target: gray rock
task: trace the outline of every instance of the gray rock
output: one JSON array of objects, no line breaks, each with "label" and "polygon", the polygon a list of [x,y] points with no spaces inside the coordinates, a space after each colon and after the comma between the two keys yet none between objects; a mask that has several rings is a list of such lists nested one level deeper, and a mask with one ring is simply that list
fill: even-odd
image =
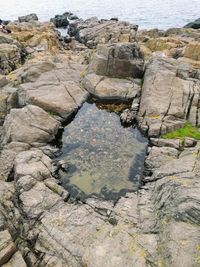
[{"label": "gray rock", "polygon": [[35,82],[41,74],[50,71],[56,67],[52,62],[48,61],[40,61],[32,64],[28,63],[23,66],[24,67],[19,68],[13,72],[13,76],[16,77],[16,83],[20,84],[22,83]]},{"label": "gray rock", "polygon": [[0,233],[0,264],[1,266],[9,261],[9,260],[16,251],[16,247],[12,240],[12,239],[8,231],[6,230],[1,232]]},{"label": "gray rock", "polygon": [[184,147],[192,147],[196,146],[197,142],[197,140],[193,138],[186,137],[185,139],[184,137]]},{"label": "gray rock", "polygon": [[0,43],[0,74],[7,74],[19,67],[22,61],[21,56],[21,49],[14,44],[4,43]]},{"label": "gray rock", "polygon": [[98,20],[98,18],[94,17],[84,21],[80,19],[81,20],[77,20],[73,23],[70,23],[69,28],[69,33],[71,36],[75,36],[75,37],[79,42],[83,43],[90,48],[94,48],[99,44],[113,43],[122,42],[134,42],[136,34],[138,27],[137,25],[134,25],[127,22],[122,22],[114,20]]},{"label": "gray rock", "polygon": [[148,125],[148,132],[149,136],[158,136],[167,132],[173,131],[183,126],[184,122],[184,119],[188,119],[191,124],[195,126],[199,124],[197,115],[198,111],[198,103],[200,88],[199,82],[191,79],[185,80],[177,77],[177,69],[180,67],[176,60],[161,58],[162,57],[151,60],[145,73],[139,112],[139,117],[143,117],[143,120],[139,119],[142,125]]},{"label": "gray rock", "polygon": [[[153,146],[150,150],[148,156],[145,161],[145,168],[146,172],[150,172],[151,173],[158,168],[163,166],[166,163],[172,160],[172,159],[176,159],[178,156],[178,150],[174,148],[170,147],[159,147]],[[149,180],[149,177],[144,177],[145,181]]]},{"label": "gray rock", "polygon": [[2,75],[0,75],[0,88],[1,88],[8,84],[9,81],[8,80],[6,76]]},{"label": "gray rock", "polygon": [[43,154],[41,150],[35,149],[33,149],[28,151],[20,152],[15,159],[14,165],[15,169],[15,179],[17,180],[21,177],[29,175],[33,177],[35,179],[39,181],[43,181],[45,179],[50,178],[54,170],[53,166],[52,166],[50,158]]},{"label": "gray rock", "polygon": [[50,115],[58,115],[65,119],[71,116],[73,112],[77,110],[87,98],[88,94],[85,90],[81,89],[79,85],[72,81],[61,82],[58,80],[54,82],[47,82],[41,80],[38,82],[26,84],[26,83],[20,86],[19,97],[19,101],[21,105],[30,104],[38,106],[42,108],[46,111],[50,113]]},{"label": "gray rock", "polygon": [[44,183],[40,182],[37,182],[35,186],[32,187],[29,191],[25,191],[20,194],[20,199],[22,208],[25,213],[29,218],[33,218],[41,214],[46,210],[48,210],[57,205],[61,200],[61,198],[51,190],[47,187],[46,187]]},{"label": "gray rock", "polygon": [[182,146],[181,141],[178,139],[166,139],[158,138],[160,139],[155,138],[151,138],[150,140],[150,144],[154,145],[152,146],[165,147],[170,147],[178,149]]},{"label": "gray rock", "polygon": [[85,89],[93,95],[101,99],[106,99],[129,100],[134,98],[139,94],[141,89],[139,85],[135,82],[131,80],[125,79],[110,78],[97,75],[93,73],[90,73],[92,74],[88,74],[83,80],[82,83]]},{"label": "gray rock", "polygon": [[12,109],[9,115],[7,115],[6,119],[3,126],[3,144],[15,141],[20,142],[24,142],[30,144],[36,142],[41,143],[45,143],[49,142],[54,139],[60,125],[56,120],[52,118],[49,114],[40,108],[32,105],[29,105],[21,109]]},{"label": "gray rock", "polygon": [[20,252],[18,250],[6,264],[2,265],[2,267],[17,267],[15,266],[23,267],[27,267],[27,266]]},{"label": "gray rock", "polygon": [[38,18],[36,14],[34,13],[32,13],[27,15],[19,17],[18,16],[18,20],[21,24],[21,22],[25,22],[38,21]]},{"label": "gray rock", "polygon": [[135,43],[119,43],[111,45],[99,45],[91,60],[89,67],[89,72],[94,72],[98,75],[113,77],[118,78],[125,78],[129,77],[136,78],[142,78],[144,71],[144,61],[140,52],[139,46]]},{"label": "gray rock", "polygon": [[13,108],[17,108],[18,106],[18,102],[17,89],[12,87],[7,86],[0,89],[0,125],[2,125],[4,120],[6,116],[10,111]]}]

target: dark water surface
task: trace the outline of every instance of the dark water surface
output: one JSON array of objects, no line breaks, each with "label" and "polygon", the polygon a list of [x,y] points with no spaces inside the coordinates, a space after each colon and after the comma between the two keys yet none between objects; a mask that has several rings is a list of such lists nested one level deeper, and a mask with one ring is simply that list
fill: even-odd
[{"label": "dark water surface", "polygon": [[30,1],[26,0],[0,0],[1,17],[4,19],[16,19],[19,15],[23,15],[34,12],[38,14],[40,19],[43,21],[47,20],[56,14],[61,14],[67,11],[71,11],[79,16],[83,18],[88,18],[93,16],[97,16],[100,18],[106,18],[117,17],[121,20],[129,21],[138,24],[142,28],[157,28],[166,29],[170,27],[181,27],[192,20],[200,17],[200,0],[126,0],[125,1],[119,0],[34,0]]},{"label": "dark water surface", "polygon": [[[119,115],[115,113],[106,110],[106,105],[98,105],[89,103],[85,103],[78,113],[73,121],[65,128],[62,139],[63,145],[61,159],[67,163],[67,171],[60,171],[60,176],[64,187],[69,190],[73,197],[77,197],[79,194],[87,196],[95,194],[106,199],[116,199],[127,191],[137,190],[139,183],[139,179],[142,172],[143,164],[146,151],[147,140],[140,133],[137,128],[129,127],[125,128],[121,125]],[[113,106],[109,106],[109,110],[113,108]]]}]

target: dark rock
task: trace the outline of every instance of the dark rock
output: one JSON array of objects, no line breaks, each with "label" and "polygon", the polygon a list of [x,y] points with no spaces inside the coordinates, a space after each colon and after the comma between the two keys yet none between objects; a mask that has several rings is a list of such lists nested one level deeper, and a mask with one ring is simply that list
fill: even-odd
[{"label": "dark rock", "polygon": [[114,17],[109,20],[113,21],[118,21],[120,20],[116,17]]},{"label": "dark rock", "polygon": [[61,27],[67,27],[69,24],[68,17],[68,13],[64,13],[63,15],[56,15],[53,19],[52,17],[50,21],[53,22],[55,26],[59,28],[59,27],[63,28]]},{"label": "dark rock", "polygon": [[188,28],[199,29],[200,27],[200,18],[198,18],[198,19],[185,25],[184,28]]},{"label": "dark rock", "polygon": [[68,172],[70,167],[68,163],[67,164],[64,160],[60,160],[58,163],[58,168],[64,170],[62,171]]},{"label": "dark rock", "polygon": [[124,110],[120,117],[122,123],[127,124],[131,124],[135,122],[137,113],[139,108],[139,100],[137,97],[133,102],[131,108],[129,109]]},{"label": "dark rock", "polygon": [[27,22],[34,21],[38,21],[38,18],[36,14],[34,13],[24,16],[18,17],[18,21],[21,22]]},{"label": "dark rock", "polygon": [[8,20],[4,20],[3,23],[5,25],[7,25],[12,21]]},{"label": "dark rock", "polygon": [[68,15],[68,19],[71,20],[75,20],[79,19],[78,16],[74,15],[76,14],[71,13]]},{"label": "dark rock", "polygon": [[68,35],[64,37],[63,40],[65,43],[70,43],[72,40],[72,38]]}]

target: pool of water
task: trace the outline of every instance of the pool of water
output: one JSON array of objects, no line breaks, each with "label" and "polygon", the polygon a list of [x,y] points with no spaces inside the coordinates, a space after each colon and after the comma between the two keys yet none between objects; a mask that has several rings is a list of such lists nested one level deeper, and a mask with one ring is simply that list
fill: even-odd
[{"label": "pool of water", "polygon": [[[92,195],[96,195],[106,199],[117,199],[128,191],[134,191],[138,188],[143,167],[143,164],[146,152],[147,141],[135,127],[123,127],[120,122],[120,116],[114,111],[114,105],[103,105],[92,103],[85,103],[71,123],[65,127],[62,139],[62,154],[59,160],[65,161],[67,168],[59,170],[59,175],[63,186],[68,190],[73,198],[84,198]],[[119,112],[121,106],[117,106]]]}]

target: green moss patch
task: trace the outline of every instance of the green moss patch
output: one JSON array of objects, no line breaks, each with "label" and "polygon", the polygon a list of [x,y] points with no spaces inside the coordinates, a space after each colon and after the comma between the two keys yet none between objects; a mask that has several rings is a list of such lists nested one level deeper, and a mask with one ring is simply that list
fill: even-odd
[{"label": "green moss patch", "polygon": [[200,140],[200,132],[198,128],[193,126],[188,122],[186,122],[183,127],[177,130],[170,133],[164,134],[162,137],[166,139],[184,139],[186,137],[190,137],[195,139]]}]

